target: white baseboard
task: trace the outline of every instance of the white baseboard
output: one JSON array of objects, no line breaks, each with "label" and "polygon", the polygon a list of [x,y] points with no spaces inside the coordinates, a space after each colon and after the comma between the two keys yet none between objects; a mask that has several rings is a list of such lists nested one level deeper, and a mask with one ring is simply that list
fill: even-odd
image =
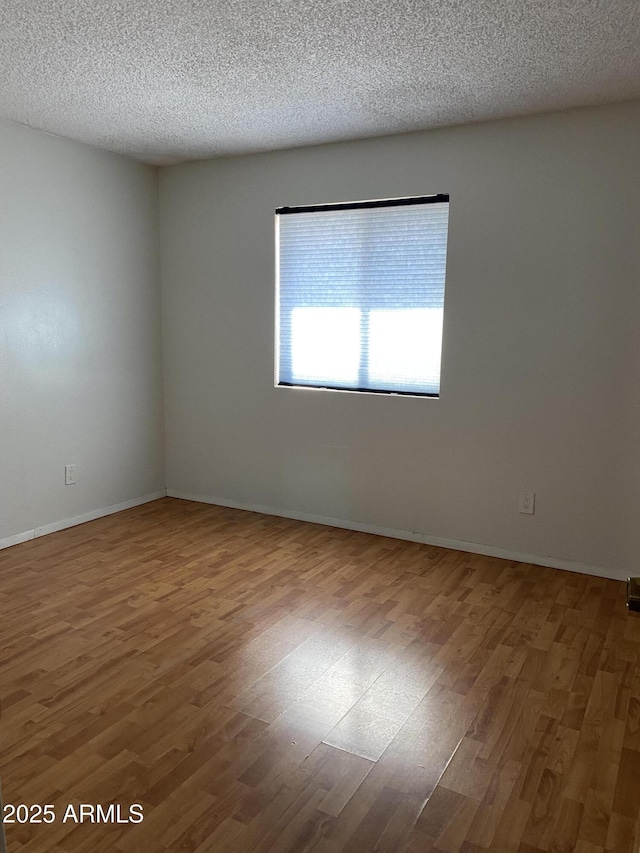
[{"label": "white baseboard", "polygon": [[35,538],[35,530],[29,530],[1,539],[0,540],[0,549],[7,548],[31,540]]},{"label": "white baseboard", "polygon": [[291,510],[250,503],[241,503],[217,497],[187,493],[167,488],[167,496],[180,499],[232,508],[303,521],[410,541],[487,556],[574,572],[617,580],[626,580],[627,575],[622,571],[607,567],[578,562],[567,559],[515,551],[469,541],[444,538],[425,533],[385,527],[348,520],[332,518]]},{"label": "white baseboard", "polygon": [[11,546],[90,521],[153,501],[166,496],[166,488],[155,492],[116,504],[94,510],[87,513],[41,526],[15,535],[0,539],[0,550]]}]

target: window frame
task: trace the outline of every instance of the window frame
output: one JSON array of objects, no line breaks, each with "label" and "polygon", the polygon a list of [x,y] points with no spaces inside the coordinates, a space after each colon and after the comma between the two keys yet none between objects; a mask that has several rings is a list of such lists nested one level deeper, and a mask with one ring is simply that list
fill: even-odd
[{"label": "window frame", "polygon": [[[277,217],[285,215],[331,211],[386,208],[433,204],[450,204],[450,193],[438,193],[428,195],[355,201],[349,202],[323,203],[311,205],[285,206],[277,207],[274,214],[275,234],[275,317],[274,387],[316,391],[322,391],[402,397],[409,397],[433,399],[440,399],[442,390],[442,372],[441,367],[437,392],[425,392],[410,390],[391,390],[366,387],[348,387],[332,385],[328,383],[317,384],[281,381],[279,377],[281,348],[280,333],[280,237]],[[448,227],[444,265],[445,283],[443,298],[443,341],[444,339],[444,301],[446,297],[446,273],[448,262]]]}]

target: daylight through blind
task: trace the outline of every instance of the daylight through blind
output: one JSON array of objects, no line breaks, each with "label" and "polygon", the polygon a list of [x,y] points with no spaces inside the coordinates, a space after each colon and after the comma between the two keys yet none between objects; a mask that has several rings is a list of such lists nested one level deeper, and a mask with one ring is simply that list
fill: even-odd
[{"label": "daylight through blind", "polygon": [[434,196],[425,198],[300,208],[282,208],[277,211],[277,382],[284,385],[429,395],[439,395],[448,221],[449,196]]}]

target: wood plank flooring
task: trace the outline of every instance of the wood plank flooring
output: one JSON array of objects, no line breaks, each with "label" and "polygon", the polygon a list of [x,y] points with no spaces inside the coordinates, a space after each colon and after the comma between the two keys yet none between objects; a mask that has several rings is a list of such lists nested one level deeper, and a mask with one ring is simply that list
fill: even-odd
[{"label": "wood plank flooring", "polygon": [[[54,805],[53,823],[7,825],[8,853],[161,853],[165,851],[259,853],[511,853],[557,851],[637,853],[640,848],[640,617],[627,613],[623,583],[238,511],[166,499],[0,552],[0,773],[5,803]],[[143,805],[144,819],[138,824],[62,821],[67,806],[120,804],[123,820],[134,802]]]}]

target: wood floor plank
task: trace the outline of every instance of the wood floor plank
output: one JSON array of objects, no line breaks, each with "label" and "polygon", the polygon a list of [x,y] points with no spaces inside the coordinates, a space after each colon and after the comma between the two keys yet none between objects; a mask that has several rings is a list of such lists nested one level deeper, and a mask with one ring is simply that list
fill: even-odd
[{"label": "wood floor plank", "polygon": [[[542,853],[557,851],[636,853],[640,838],[640,617],[627,612],[623,583],[381,537],[172,499],[165,499],[0,551],[0,765],[5,803],[55,805],[55,823],[7,825],[8,853],[165,853],[226,853]],[[142,805],[142,823],[63,820],[67,805]]]}]

